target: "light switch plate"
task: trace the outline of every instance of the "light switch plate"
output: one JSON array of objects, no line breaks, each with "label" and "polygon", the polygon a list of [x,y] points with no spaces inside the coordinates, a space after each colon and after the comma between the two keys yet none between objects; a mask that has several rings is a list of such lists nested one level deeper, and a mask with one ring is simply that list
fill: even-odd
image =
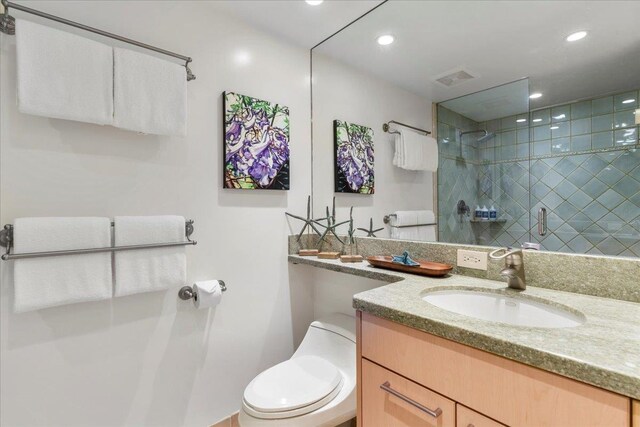
[{"label": "light switch plate", "polygon": [[486,252],[465,250],[460,250],[460,248],[457,252],[457,264],[459,267],[463,267],[481,270],[487,270],[488,255]]}]

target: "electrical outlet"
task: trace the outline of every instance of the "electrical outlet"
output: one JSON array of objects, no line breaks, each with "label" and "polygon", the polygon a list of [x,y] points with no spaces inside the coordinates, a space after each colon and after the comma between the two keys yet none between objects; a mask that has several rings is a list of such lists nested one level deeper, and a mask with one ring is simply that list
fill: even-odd
[{"label": "electrical outlet", "polygon": [[465,250],[457,250],[457,263],[458,267],[463,267],[481,270],[487,270],[488,255],[486,252]]}]

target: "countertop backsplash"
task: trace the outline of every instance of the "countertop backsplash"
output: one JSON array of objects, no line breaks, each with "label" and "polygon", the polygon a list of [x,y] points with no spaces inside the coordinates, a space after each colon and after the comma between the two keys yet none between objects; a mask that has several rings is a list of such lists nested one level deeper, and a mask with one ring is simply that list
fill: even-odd
[{"label": "countertop backsplash", "polygon": [[[527,284],[531,286],[558,290],[640,303],[640,258],[631,258],[574,254],[529,250],[524,250],[525,273]],[[434,242],[426,242],[404,241],[376,238],[356,237],[356,246],[358,254],[365,256],[399,254],[406,250],[414,258],[450,264],[454,266],[452,273],[473,277],[501,281],[500,270],[505,267],[502,261],[488,261],[487,271],[460,267],[456,265],[458,249],[489,252],[495,247],[474,246]],[[313,248],[317,247],[317,236],[306,235],[301,238],[302,247],[293,234],[289,239],[289,254],[297,254],[300,247]],[[342,251],[345,247],[334,238],[329,238],[323,250]]]}]

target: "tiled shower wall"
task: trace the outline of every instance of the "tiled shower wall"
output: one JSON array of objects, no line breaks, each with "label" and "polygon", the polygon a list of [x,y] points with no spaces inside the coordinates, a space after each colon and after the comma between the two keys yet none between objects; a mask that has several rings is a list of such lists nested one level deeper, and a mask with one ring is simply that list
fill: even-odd
[{"label": "tiled shower wall", "polygon": [[[446,112],[438,124],[441,159],[439,178],[440,203],[447,209],[450,201],[464,194],[469,204],[494,205],[505,222],[474,224],[455,215],[458,222],[454,223],[446,210],[440,214],[440,240],[470,243],[503,246],[538,240],[545,250],[611,255],[640,256],[640,146],[638,142],[638,126],[634,125],[634,111],[638,106],[639,92],[633,91],[540,110],[525,114],[472,125],[496,134],[492,139],[478,145],[470,135],[471,148],[463,152],[464,161],[450,162],[450,148],[445,140],[456,126],[455,113]],[[544,237],[537,234],[537,210],[543,206],[548,210],[548,231]],[[469,195],[473,189],[460,194],[461,180],[469,186],[475,185],[475,197]],[[476,173],[475,180],[461,173],[461,163]],[[470,125],[458,118],[459,124]],[[446,109],[439,107],[438,114]]]}]

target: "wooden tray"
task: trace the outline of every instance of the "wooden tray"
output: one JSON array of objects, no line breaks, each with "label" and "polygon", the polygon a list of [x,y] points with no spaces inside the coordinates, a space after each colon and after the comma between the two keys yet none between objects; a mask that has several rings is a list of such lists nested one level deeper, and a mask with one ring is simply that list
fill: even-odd
[{"label": "wooden tray", "polygon": [[367,260],[372,266],[415,274],[434,277],[441,277],[447,275],[453,268],[453,266],[447,264],[437,263],[419,259],[414,260],[421,264],[418,266],[409,266],[392,262],[392,256],[372,256],[367,258]]}]

